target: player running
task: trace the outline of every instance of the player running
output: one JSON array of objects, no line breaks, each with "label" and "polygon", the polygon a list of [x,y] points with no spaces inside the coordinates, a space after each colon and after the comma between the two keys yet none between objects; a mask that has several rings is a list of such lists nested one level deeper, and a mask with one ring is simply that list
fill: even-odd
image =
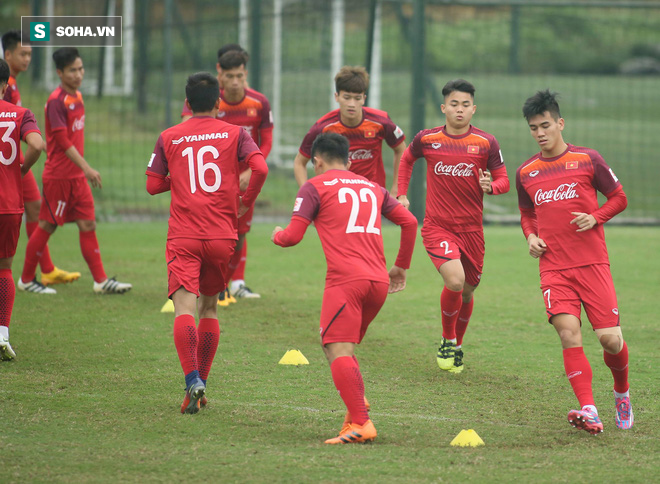
[{"label": "player running", "polygon": [[[327,263],[327,274],[320,321],[321,344],[329,363],[334,383],[347,408],[347,414],[338,437],[326,440],[327,444],[359,443],[373,440],[378,434],[368,414],[363,381],[354,351],[355,345],[361,342],[371,321],[376,317],[388,294],[404,290],[406,283],[406,270],[410,264],[416,236],[417,220],[383,188],[364,177],[349,171],[349,141],[335,132],[320,134],[311,146],[311,155],[317,176],[304,183],[298,193],[291,220],[287,228],[275,227],[271,238],[275,244],[285,247],[295,245],[301,241],[308,226],[313,222],[319,235]],[[401,243],[396,261],[388,275],[381,232],[381,214],[401,227]]]},{"label": "player running", "polygon": [[[23,211],[23,196],[22,177],[38,159],[43,149],[43,142],[33,114],[29,110],[0,99],[0,172],[0,186],[2,190],[0,198],[0,361],[11,361],[17,356],[9,341],[9,328],[15,297],[15,288],[11,268],[18,241]],[[10,76],[10,68],[7,62],[0,58],[0,98],[6,93]],[[27,147],[23,165],[21,165],[21,139],[27,143]]]},{"label": "player running", "polygon": [[[44,202],[41,206],[38,226],[28,240],[23,271],[17,285],[20,290],[42,294],[54,294],[56,290],[44,286],[36,280],[36,267],[51,235],[55,232],[56,228],[66,223],[74,222],[78,225],[81,251],[94,279],[93,291],[100,294],[121,294],[130,290],[133,285],[108,278],[105,272],[96,235],[94,201],[88,181],[94,188],[101,188],[101,176],[84,158],[84,139],[85,111],[82,94],[78,91],[84,76],[83,62],[77,49],[66,47],[53,52],[53,59],[62,84],[50,94],[45,108],[47,152],[47,161],[42,175]],[[37,285],[40,290],[34,290]]]},{"label": "player running", "polygon": [[437,364],[442,369],[458,374],[464,370],[462,342],[473,310],[475,290],[481,280],[485,250],[483,227],[483,196],[503,194],[509,190],[509,182],[498,142],[494,136],[479,129],[470,124],[476,109],[474,102],[475,87],[466,80],[458,79],[447,83],[443,88],[444,103],[441,108],[446,117],[446,125],[421,131],[417,134],[402,157],[398,183],[398,199],[405,207],[409,207],[407,193],[414,163],[418,158],[425,157],[427,164],[427,188],[425,217],[421,233],[426,250],[432,262],[443,278],[444,286],[440,298],[442,329],[442,342],[437,354]]},{"label": "player running", "polygon": [[[580,318],[582,305],[604,351],[603,358],[613,375],[617,428],[626,429],[633,427],[634,417],[630,402],[628,376],[628,349],[622,335],[618,305],[610,269],[603,224],[626,208],[628,200],[618,179],[597,151],[568,144],[563,139],[564,120],[561,116],[556,93],[544,90],[527,99],[522,108],[533,137],[542,150],[517,168],[516,179],[522,229],[528,243],[530,256],[539,259],[541,287],[549,322],[554,326],[561,340],[565,372],[582,409],[569,411],[568,422],[594,435],[603,431],[603,424],[599,418],[592,391],[592,370],[583,349]],[[599,208],[597,192],[604,194],[608,200]]]},{"label": "player running", "polygon": [[[218,294],[226,288],[229,272],[229,264],[234,253],[238,236],[238,217],[249,212],[266,179],[268,169],[263,156],[249,134],[240,127],[215,118],[220,105],[218,80],[209,73],[199,73],[189,76],[186,87],[186,104],[193,114],[192,119],[161,132],[147,169],[147,190],[151,195],[172,190],[166,252],[168,275],[168,294],[175,306],[174,341],[185,377],[186,393],[181,408],[182,413],[195,414],[205,403],[206,383],[218,345],[220,331],[217,313]],[[246,165],[253,171],[248,186],[239,199],[239,178]],[[199,327],[195,325],[195,309],[199,315]]]},{"label": "player running", "polygon": [[369,75],[364,67],[343,66],[335,77],[335,99],[339,105],[339,109],[331,111],[318,120],[310,129],[304,139],[294,160],[294,175],[300,187],[307,179],[307,164],[310,159],[311,147],[313,142],[320,133],[333,132],[343,135],[349,140],[350,146],[349,154],[350,170],[386,188],[386,177],[382,155],[382,141],[386,141],[393,151],[393,176],[391,194],[395,197],[400,159],[406,147],[404,133],[389,117],[387,112],[364,106],[369,85]]},{"label": "player running", "polygon": [[[17,76],[22,72],[26,71],[31,61],[32,48],[28,46],[23,46],[21,42],[21,32],[13,29],[2,36],[2,46],[5,59],[10,67],[10,75],[7,88],[3,100],[22,107],[20,93],[16,80]],[[26,231],[29,238],[38,225],[38,219],[41,203],[41,195],[34,175],[30,169],[22,179],[26,226]],[[39,260],[41,271],[41,283],[37,283],[30,286],[31,292],[40,292],[44,290],[43,285],[73,282],[81,276],[80,272],[68,272],[58,268],[54,265],[50,256],[48,245],[46,245]]]}]

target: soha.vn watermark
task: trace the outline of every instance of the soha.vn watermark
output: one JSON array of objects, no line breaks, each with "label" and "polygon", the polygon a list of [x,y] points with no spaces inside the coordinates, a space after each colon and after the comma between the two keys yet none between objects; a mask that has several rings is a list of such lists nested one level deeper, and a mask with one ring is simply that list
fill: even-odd
[{"label": "soha.vn watermark", "polygon": [[111,46],[122,47],[122,16],[22,16],[21,21],[21,40],[23,45],[28,45],[32,47],[44,47],[48,46],[63,47]]}]

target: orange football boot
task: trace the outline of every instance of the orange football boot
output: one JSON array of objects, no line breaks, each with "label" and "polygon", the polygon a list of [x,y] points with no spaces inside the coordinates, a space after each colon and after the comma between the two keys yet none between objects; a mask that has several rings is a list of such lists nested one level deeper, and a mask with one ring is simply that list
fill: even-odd
[{"label": "orange football boot", "polygon": [[353,423],[349,424],[347,431],[340,433],[340,435],[334,438],[325,441],[326,444],[337,444],[360,443],[364,443],[373,441],[377,435],[377,432],[371,420],[367,420],[362,426]]}]

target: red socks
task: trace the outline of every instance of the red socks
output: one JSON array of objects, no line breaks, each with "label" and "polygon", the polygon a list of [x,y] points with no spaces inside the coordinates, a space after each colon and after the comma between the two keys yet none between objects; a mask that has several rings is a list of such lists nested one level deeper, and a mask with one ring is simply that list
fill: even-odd
[{"label": "red socks", "polygon": [[[49,253],[48,245],[46,245],[42,251],[42,255],[39,261],[39,264],[41,268],[41,272],[46,273],[52,272],[55,268]],[[26,222],[26,231],[29,238],[37,227],[39,222]]]},{"label": "red socks", "polygon": [[[245,271],[247,252],[247,239],[244,239],[243,247],[239,252],[239,258],[237,262],[237,267],[233,272],[232,279],[237,280],[245,280]],[[234,262],[232,259],[232,263]]]},{"label": "red socks", "polygon": [[442,324],[443,329],[442,334],[443,338],[450,340],[456,339],[456,323],[462,303],[462,291],[454,291],[450,290],[445,286],[441,294],[441,302]]},{"label": "red socks", "polygon": [[457,340],[456,345],[461,347],[463,338],[470,320],[473,310],[474,301],[474,297],[467,303],[463,302],[460,310],[458,314],[458,318],[456,322],[456,336]]},{"label": "red socks", "polygon": [[188,375],[190,372],[198,370],[198,363],[197,359],[198,347],[198,336],[194,316],[185,314],[176,317],[174,321],[174,340],[177,351],[184,375]]},{"label": "red socks", "polygon": [[15,298],[15,287],[11,269],[0,269],[0,326],[9,327]]},{"label": "red socks", "polygon": [[594,401],[592,389],[592,370],[582,347],[563,349],[563,356],[565,371],[571,385],[581,407],[588,405],[594,405]]},{"label": "red socks", "polygon": [[369,418],[364,399],[364,386],[362,376],[360,372],[357,360],[349,356],[343,356],[335,359],[330,366],[334,383],[352,418],[353,423],[362,426]]},{"label": "red socks", "polygon": [[[80,245],[83,256],[92,274],[94,281],[98,283],[105,281],[107,278],[102,262],[98,243],[95,231],[83,232],[79,232]],[[27,282],[24,278],[23,282]]]},{"label": "red socks", "polygon": [[604,351],[604,359],[605,363],[611,370],[614,380],[614,390],[618,393],[624,393],[629,390],[628,375],[628,350],[627,345],[624,340],[623,348],[618,354],[613,355]]},{"label": "red socks", "polygon": [[41,258],[46,247],[51,234],[37,226],[30,237],[26,249],[26,253],[23,270],[21,277],[22,281],[26,283],[34,280],[36,275],[36,268]]},{"label": "red socks", "polygon": [[201,318],[197,330],[198,343],[197,348],[197,359],[200,378],[205,382],[208,378],[209,373],[218,347],[220,332],[219,322],[217,318]]}]

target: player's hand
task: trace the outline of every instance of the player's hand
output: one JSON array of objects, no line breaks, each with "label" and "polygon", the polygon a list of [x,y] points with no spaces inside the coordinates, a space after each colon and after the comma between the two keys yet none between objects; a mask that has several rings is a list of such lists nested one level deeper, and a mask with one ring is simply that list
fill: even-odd
[{"label": "player's hand", "polygon": [[247,170],[239,174],[239,188],[241,192],[245,192],[247,189],[251,177],[252,171],[251,169],[247,169]]},{"label": "player's hand", "polygon": [[576,217],[569,223],[572,224],[577,224],[578,228],[577,232],[583,232],[592,229],[597,223],[597,222],[594,216],[590,214],[578,212],[572,212],[570,213]]},{"label": "player's hand", "polygon": [[394,265],[389,272],[389,282],[388,293],[390,294],[398,292],[404,290],[406,286],[406,270],[402,268]]},{"label": "player's hand", "polygon": [[547,250],[547,246],[544,241],[540,238],[533,234],[530,234],[527,240],[529,248],[529,254],[534,258],[538,258],[543,255],[543,253]]},{"label": "player's hand", "polygon": [[483,192],[487,194],[492,194],[492,187],[491,183],[492,183],[490,171],[486,170],[485,172],[480,168],[478,172],[479,174],[479,182]]},{"label": "player's hand", "polygon": [[90,167],[84,172],[86,178],[92,186],[92,187],[97,188],[102,188],[101,177],[99,172]]},{"label": "player's hand", "polygon": [[244,215],[249,211],[250,207],[243,204],[242,199],[239,198],[239,205],[237,215],[238,213],[238,218],[242,217]]},{"label": "player's hand", "polygon": [[410,203],[406,195],[402,195],[396,198],[402,204],[404,208],[409,209]]},{"label": "player's hand", "polygon": [[271,241],[275,242],[275,235],[279,232],[283,231],[284,229],[280,226],[276,226],[273,231],[271,235]]},{"label": "player's hand", "polygon": [[21,164],[21,176],[25,176],[30,169],[31,168],[27,168],[24,164]]}]

